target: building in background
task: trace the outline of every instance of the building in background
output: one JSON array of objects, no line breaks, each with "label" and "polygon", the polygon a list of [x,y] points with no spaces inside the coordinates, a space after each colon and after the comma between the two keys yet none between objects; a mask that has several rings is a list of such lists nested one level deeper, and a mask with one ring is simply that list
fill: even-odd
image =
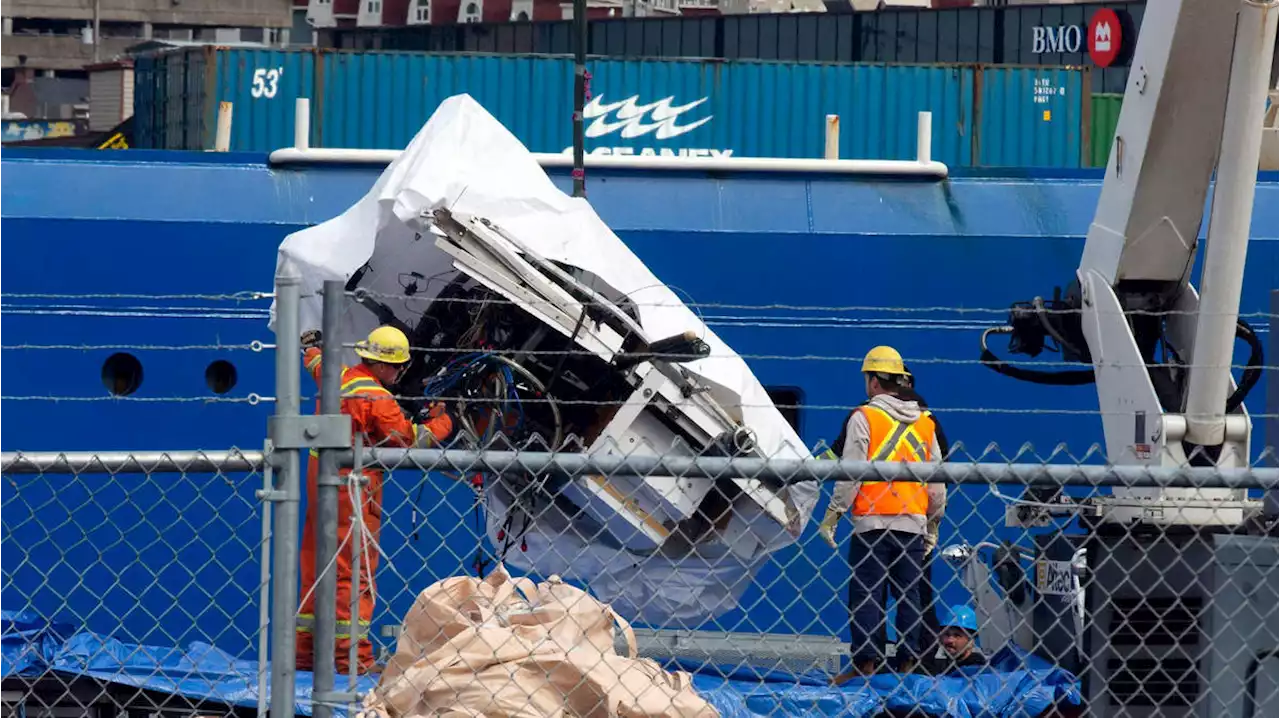
[{"label": "building in background", "polygon": [[[850,0],[824,0],[825,12],[749,12],[772,2],[803,2],[811,0],[714,0],[730,8],[740,3],[747,11],[711,17],[616,18],[593,23],[589,29],[588,53],[595,56],[656,59],[692,58],[826,62],[1006,64],[1044,66],[1087,66],[1092,68],[1092,92],[1122,93],[1133,45],[1144,12],[1145,2],[1105,2],[996,7],[977,6],[942,9],[878,6],[878,11],[857,11]],[[388,50],[438,53],[473,52],[508,54],[565,55],[573,53],[574,37],[571,21],[535,16],[530,24],[496,19],[505,15],[499,10],[490,22],[487,9],[484,22],[460,24],[439,17],[407,27],[334,27],[321,30],[317,45],[348,50]],[[1107,30],[1106,49],[1090,39],[1090,25]],[[414,0],[420,2],[455,3],[459,0]],[[488,6],[513,0],[483,0]]]},{"label": "building in background", "polygon": [[[308,34],[311,28],[401,27],[419,25],[448,25],[474,23],[540,21],[571,19],[573,3],[566,0],[293,0],[295,17],[294,28],[297,33]],[[1022,0],[587,0],[589,17],[595,19],[634,17],[669,17],[771,13],[860,12],[888,9],[930,9],[995,6],[1021,4]],[[1037,4],[1082,2],[1084,0],[1033,0]]]},{"label": "building in background", "polygon": [[128,48],[148,40],[167,40],[208,43],[261,43],[269,45],[289,44],[292,25],[291,0],[4,0],[0,9],[3,38],[0,47],[3,68],[1,80],[8,98],[9,112],[40,119],[81,119],[89,113],[90,81],[86,66],[115,60],[125,54]]}]

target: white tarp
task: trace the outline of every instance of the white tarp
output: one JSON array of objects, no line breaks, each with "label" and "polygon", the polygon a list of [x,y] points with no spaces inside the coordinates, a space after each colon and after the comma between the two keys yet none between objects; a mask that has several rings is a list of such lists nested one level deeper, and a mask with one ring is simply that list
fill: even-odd
[{"label": "white tarp", "polygon": [[[385,171],[365,197],[334,220],[289,235],[279,248],[277,270],[289,263],[301,275],[303,287],[301,329],[319,328],[322,300],[315,293],[325,279],[347,279],[368,261],[371,272],[362,284],[378,295],[405,297],[407,285],[417,284],[413,298],[386,302],[409,325],[454,275],[450,258],[434,245],[434,235],[421,218],[444,206],[457,214],[487,217],[545,257],[592,272],[637,304],[643,328],[654,338],[694,330],[711,346],[711,356],[685,366],[700,377],[727,390],[766,455],[790,458],[809,456],[802,442],[771,401],[744,361],[718,338],[667,286],[660,282],[595,213],[586,200],[569,197],[556,188],[526,148],[467,94],[446,99],[399,157]],[[528,551],[510,551],[507,566],[586,581],[596,595],[636,619],[657,622],[702,619],[732,608],[767,553],[791,542],[788,537],[748,560],[720,553],[677,560],[661,556],[638,556],[598,543],[563,514],[540,517],[526,536]],[[341,341],[350,344],[378,323],[370,311],[354,308],[343,317]],[[805,483],[787,489],[785,496],[806,523],[817,501],[817,484]],[[490,489],[488,507],[491,542],[505,517],[506,499],[500,486]],[[764,514],[745,498],[733,506],[749,522]]]}]

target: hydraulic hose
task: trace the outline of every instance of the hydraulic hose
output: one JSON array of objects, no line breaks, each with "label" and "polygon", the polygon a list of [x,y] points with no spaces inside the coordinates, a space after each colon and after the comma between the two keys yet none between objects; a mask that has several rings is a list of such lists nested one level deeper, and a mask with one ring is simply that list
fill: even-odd
[{"label": "hydraulic hose", "polygon": [[1236,337],[1244,340],[1250,347],[1250,355],[1236,390],[1228,397],[1225,409],[1226,413],[1232,413],[1240,407],[1244,400],[1260,379],[1263,373],[1264,351],[1262,343],[1250,325],[1241,319],[1237,321]]},{"label": "hydraulic hose", "polygon": [[[994,354],[987,345],[987,339],[990,334],[1006,334],[1012,332],[1012,327],[993,327],[984,331],[981,341],[982,352],[980,361],[990,369],[1008,377],[1037,384],[1059,386],[1080,386],[1093,383],[1097,380],[1092,369],[1059,371],[1053,372],[1020,368],[1011,365]],[[1250,346],[1250,355],[1236,390],[1228,397],[1225,408],[1226,413],[1232,413],[1237,410],[1261,378],[1264,370],[1264,346],[1250,325],[1242,319],[1237,322],[1236,337],[1245,341]],[[1062,338],[1055,336],[1061,344]]]},{"label": "hydraulic hose", "polygon": [[984,331],[981,340],[982,354],[980,360],[984,365],[996,372],[1014,379],[1043,385],[1062,386],[1081,386],[1090,384],[1096,381],[1093,369],[1082,370],[1046,371],[1020,368],[1013,366],[996,356],[987,346],[987,336],[993,333],[1007,334],[1012,332],[1012,327],[993,327]]}]

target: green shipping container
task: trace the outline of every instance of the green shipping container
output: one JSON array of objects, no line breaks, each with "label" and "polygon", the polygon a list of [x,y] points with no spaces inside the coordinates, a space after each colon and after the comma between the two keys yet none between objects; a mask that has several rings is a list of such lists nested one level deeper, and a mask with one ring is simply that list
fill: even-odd
[{"label": "green shipping container", "polygon": [[1123,94],[1098,93],[1091,95],[1088,167],[1103,167],[1107,165],[1112,144],[1114,139],[1123,99]]}]

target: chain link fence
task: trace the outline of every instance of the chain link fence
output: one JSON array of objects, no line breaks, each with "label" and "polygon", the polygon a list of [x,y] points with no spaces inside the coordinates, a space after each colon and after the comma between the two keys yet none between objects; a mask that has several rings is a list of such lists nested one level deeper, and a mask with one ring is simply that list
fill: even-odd
[{"label": "chain link fence", "polygon": [[[766,453],[761,438],[717,430],[742,418],[714,413],[715,391],[683,390],[670,373],[643,374],[627,394],[557,406],[547,376],[567,370],[552,355],[521,379],[520,360],[467,363],[470,389],[440,388],[455,426],[445,445],[376,442],[342,413],[344,346],[324,341],[318,413],[304,413],[298,281],[283,276],[276,291],[276,397],[262,452],[4,454],[4,705],[13,714],[487,716],[515,715],[1202,716],[1275,714],[1278,697],[1277,529],[1261,498],[1278,484],[1273,467],[1108,466],[1097,453],[972,451],[959,442],[938,462],[836,461],[825,449]],[[899,503],[924,498],[922,520],[907,525],[865,520],[877,512],[867,505],[827,522],[834,487],[847,481]],[[324,286],[323,336],[341,336],[353,295],[332,284]],[[548,436],[492,429],[534,423],[550,411],[566,427]],[[420,397],[399,397],[417,421],[430,416]],[[939,424],[957,421],[939,408]]]}]

